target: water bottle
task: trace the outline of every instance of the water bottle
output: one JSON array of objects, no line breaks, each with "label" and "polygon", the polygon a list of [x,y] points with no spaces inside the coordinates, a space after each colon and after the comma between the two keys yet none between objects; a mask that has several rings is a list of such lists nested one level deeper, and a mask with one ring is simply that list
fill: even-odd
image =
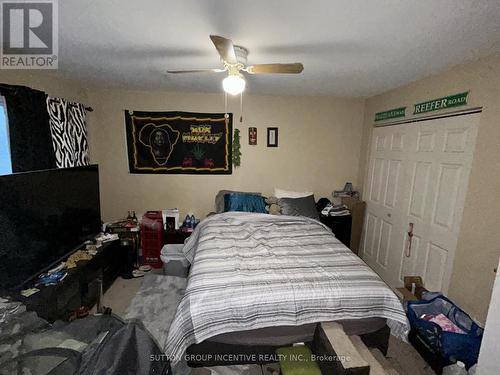
[{"label": "water bottle", "polygon": [[188,215],[186,215],[184,222],[184,227],[186,228],[190,228],[191,226],[191,217]]},{"label": "water bottle", "polygon": [[443,370],[442,375],[467,375],[468,373],[463,362],[458,361],[455,363],[450,365],[443,368]]}]

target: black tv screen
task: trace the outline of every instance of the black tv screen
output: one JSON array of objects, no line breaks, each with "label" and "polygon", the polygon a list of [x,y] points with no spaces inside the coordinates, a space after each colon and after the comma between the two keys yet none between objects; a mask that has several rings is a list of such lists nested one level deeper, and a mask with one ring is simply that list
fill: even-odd
[{"label": "black tv screen", "polygon": [[101,229],[98,165],[91,166],[39,171],[0,176],[0,290],[16,289],[38,273],[57,263],[61,258],[73,251],[88,239],[93,238]]}]

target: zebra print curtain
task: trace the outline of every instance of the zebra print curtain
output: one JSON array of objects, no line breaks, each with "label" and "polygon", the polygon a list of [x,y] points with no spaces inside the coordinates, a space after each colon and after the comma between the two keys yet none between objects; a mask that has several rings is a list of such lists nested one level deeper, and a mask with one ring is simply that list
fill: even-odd
[{"label": "zebra print curtain", "polygon": [[86,114],[85,107],[81,104],[77,103],[73,103],[61,98],[51,97],[47,96],[47,109],[49,116],[49,121],[53,147],[55,155],[57,168],[65,168],[90,165],[86,128],[85,120]]}]

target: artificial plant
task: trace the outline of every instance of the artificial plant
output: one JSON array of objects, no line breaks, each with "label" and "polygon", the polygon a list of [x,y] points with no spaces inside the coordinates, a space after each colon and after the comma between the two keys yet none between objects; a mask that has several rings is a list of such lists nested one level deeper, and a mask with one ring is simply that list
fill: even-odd
[{"label": "artificial plant", "polygon": [[239,129],[234,129],[233,136],[232,149],[232,160],[233,166],[238,167],[240,166],[241,160],[241,154],[240,147],[241,149],[240,140],[240,133]]}]

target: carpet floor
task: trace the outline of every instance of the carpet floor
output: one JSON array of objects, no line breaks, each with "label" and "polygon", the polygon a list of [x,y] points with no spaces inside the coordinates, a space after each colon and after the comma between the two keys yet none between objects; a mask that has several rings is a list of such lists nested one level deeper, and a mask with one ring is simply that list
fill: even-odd
[{"label": "carpet floor", "polygon": [[[131,318],[140,319],[155,338],[160,346],[162,346],[168,332],[168,327],[182,294],[186,282],[179,278],[161,275],[160,270],[153,270],[152,273],[141,278],[126,280],[119,277],[104,295],[103,302],[106,307],[111,307],[114,313],[126,319]],[[402,375],[436,375],[411,345],[391,336],[387,358],[391,365]],[[239,369],[233,365],[226,368],[209,369],[196,369],[192,371],[191,375],[218,374],[270,374],[265,367],[243,366]],[[160,302],[154,296],[161,292],[165,284],[161,281],[166,277],[171,278],[168,294],[174,297]]]}]

